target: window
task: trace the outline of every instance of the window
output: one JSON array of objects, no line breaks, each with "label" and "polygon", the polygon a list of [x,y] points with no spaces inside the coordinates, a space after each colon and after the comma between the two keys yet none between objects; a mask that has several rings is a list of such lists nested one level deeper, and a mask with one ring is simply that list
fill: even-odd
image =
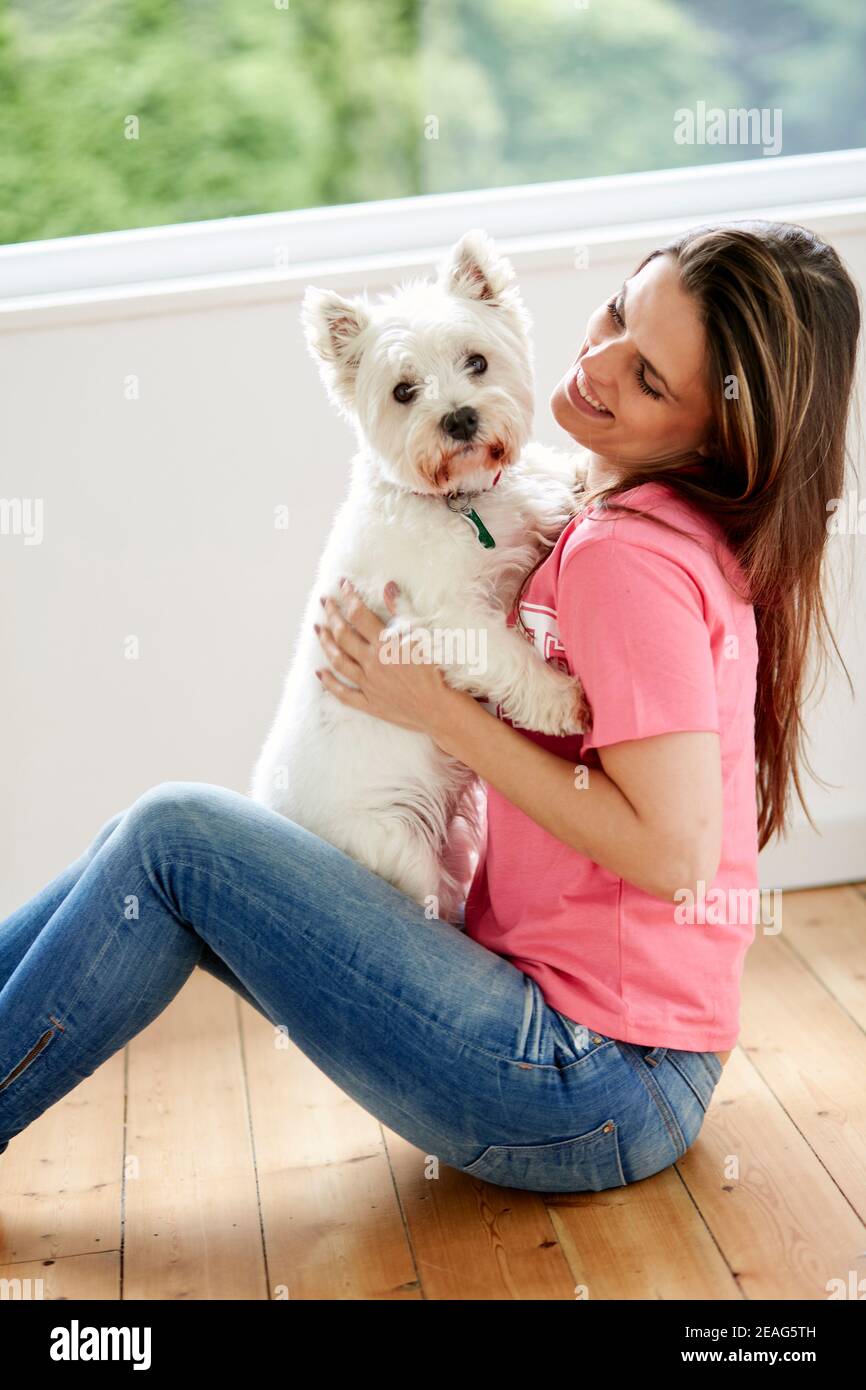
[{"label": "window", "polygon": [[0,0],[0,242],[9,243],[411,196],[692,166],[866,146],[866,7],[842,0],[544,0],[110,0]]}]

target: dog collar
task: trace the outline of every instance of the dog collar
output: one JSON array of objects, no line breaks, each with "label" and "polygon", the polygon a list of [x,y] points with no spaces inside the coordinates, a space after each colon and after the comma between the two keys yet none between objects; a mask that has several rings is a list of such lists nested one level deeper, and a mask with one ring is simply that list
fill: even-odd
[{"label": "dog collar", "polygon": [[[445,500],[449,510],[463,517],[472,528],[480,544],[485,548],[494,548],[496,543],[472,505],[472,499],[482,495],[482,492],[453,492],[445,495]],[[498,482],[503,472],[500,468],[490,488],[483,491],[490,491]],[[431,495],[417,492],[413,495],[424,496]]]}]

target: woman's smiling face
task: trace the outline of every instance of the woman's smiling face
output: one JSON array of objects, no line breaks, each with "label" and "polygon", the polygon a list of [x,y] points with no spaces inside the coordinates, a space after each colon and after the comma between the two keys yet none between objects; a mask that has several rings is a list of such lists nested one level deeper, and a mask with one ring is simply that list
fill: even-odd
[{"label": "woman's smiling face", "polygon": [[683,290],[674,261],[664,253],[653,258],[608,301],[597,308],[588,322],[585,340],[577,356],[549,399],[554,418],[576,441],[611,463],[643,464],[668,460],[706,445],[713,418],[705,382],[705,335],[694,300]]}]

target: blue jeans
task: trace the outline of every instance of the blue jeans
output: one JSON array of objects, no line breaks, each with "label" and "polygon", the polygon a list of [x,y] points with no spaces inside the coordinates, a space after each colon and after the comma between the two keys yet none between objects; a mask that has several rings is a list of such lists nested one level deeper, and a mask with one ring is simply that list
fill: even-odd
[{"label": "blue jeans", "polygon": [[697,1137],[722,1068],[717,1055],[627,1044],[588,1030],[549,1006],[534,980],[451,925],[426,919],[422,907],[327,842],[239,793],[202,783],[167,782],[152,789],[104,826],[82,857],[0,925],[0,1149],[158,1016],[198,965],[221,980],[289,1036],[308,1057],[357,1103],[430,1157],[495,1184],[544,1192],[598,1190],[625,1185],[658,1172],[680,1159]]}]

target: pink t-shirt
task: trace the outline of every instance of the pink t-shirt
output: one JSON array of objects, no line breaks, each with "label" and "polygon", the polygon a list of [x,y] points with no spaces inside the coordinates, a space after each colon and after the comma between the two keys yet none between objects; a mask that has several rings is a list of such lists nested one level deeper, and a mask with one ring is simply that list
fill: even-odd
[{"label": "pink t-shirt", "polygon": [[725,569],[744,592],[743,574],[719,526],[661,482],[640,485],[615,500],[655,512],[698,538],[684,537],[638,515],[620,516],[594,507],[571,520],[527,587],[520,613],[540,655],[581,679],[593,718],[589,732],[560,738],[522,729],[518,732],[593,775],[601,766],[597,748],[675,731],[716,731],[720,737],[723,790],[723,845],[718,873],[701,895],[669,902],[654,897],[556,839],[491,787],[486,788],[487,834],[465,906],[466,934],[536,979],[549,1005],[586,1027],[629,1043],[701,1051],[733,1049],[739,1033],[740,983],[745,953],[754,938],[758,889],[758,842],[754,734],[757,656],[754,609],[727,584]]}]

